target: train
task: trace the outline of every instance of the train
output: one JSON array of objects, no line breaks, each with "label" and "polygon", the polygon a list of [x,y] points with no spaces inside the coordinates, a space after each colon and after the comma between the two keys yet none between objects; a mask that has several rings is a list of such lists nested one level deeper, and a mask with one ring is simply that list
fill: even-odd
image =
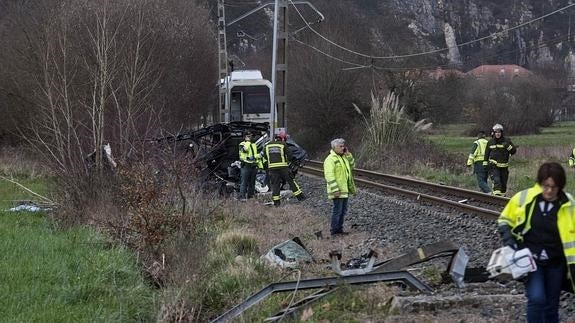
[{"label": "train", "polygon": [[221,106],[222,111],[221,122],[227,123],[237,121],[272,124],[273,93],[273,86],[270,81],[263,78],[261,71],[257,70],[237,70],[232,72],[227,77],[220,80],[221,84],[221,88],[225,93],[225,99]]}]

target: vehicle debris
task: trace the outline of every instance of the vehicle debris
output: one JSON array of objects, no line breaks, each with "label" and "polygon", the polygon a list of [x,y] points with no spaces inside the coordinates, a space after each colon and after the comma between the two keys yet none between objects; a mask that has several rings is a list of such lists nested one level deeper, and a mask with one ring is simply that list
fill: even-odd
[{"label": "vehicle debris", "polygon": [[[184,132],[174,135],[153,139],[155,143],[167,145],[177,150],[183,150],[187,153],[191,154],[191,158],[194,162],[194,166],[198,168],[202,183],[209,184],[202,186],[208,191],[217,190],[220,194],[227,195],[239,190],[240,180],[239,144],[243,139],[243,134],[248,131],[254,133],[254,139],[259,151],[271,140],[268,135],[269,131],[269,123],[234,121],[227,123],[221,123],[191,131]],[[292,152],[293,158],[288,164],[293,177],[309,158],[307,152],[289,137],[286,142],[288,149]],[[256,176],[256,193],[266,193],[269,189],[265,170],[259,170]]]},{"label": "vehicle debris", "polygon": [[314,260],[312,255],[305,247],[299,238],[295,236],[295,238],[283,242],[275,246],[271,249],[263,256],[270,264],[277,265],[283,268],[296,268],[299,264],[313,262]]}]

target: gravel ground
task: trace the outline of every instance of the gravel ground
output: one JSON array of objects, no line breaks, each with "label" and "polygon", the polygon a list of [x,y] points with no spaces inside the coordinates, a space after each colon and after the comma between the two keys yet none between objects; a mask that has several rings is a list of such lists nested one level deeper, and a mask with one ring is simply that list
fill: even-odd
[{"label": "gravel ground", "polygon": [[[447,239],[464,248],[470,259],[468,267],[485,267],[493,250],[501,246],[496,231],[496,222],[445,208],[427,205],[398,196],[381,195],[376,192],[360,188],[358,194],[350,199],[349,209],[344,224],[345,231],[357,231],[366,232],[378,246],[392,256],[399,255],[410,249]],[[524,307],[495,302],[489,305],[491,311],[471,306],[458,309],[451,308],[442,312],[449,317],[460,317],[468,321],[481,321],[490,322],[509,321],[510,317],[518,321],[524,321]],[[301,204],[318,211],[319,216],[329,216],[332,204],[326,197],[324,180],[319,178],[300,175],[297,179],[308,199]],[[506,285],[488,282],[483,291],[481,285],[459,291],[451,284],[442,286],[437,292],[438,296],[493,293],[493,284],[498,285],[497,294],[517,295],[523,293],[522,283],[511,282]],[[563,321],[575,320],[575,297],[563,294],[560,313]],[[415,316],[412,321],[435,319]],[[470,311],[476,313],[475,320],[468,317]],[[506,313],[505,317],[494,315],[497,313]],[[437,320],[446,319],[440,315]]]}]

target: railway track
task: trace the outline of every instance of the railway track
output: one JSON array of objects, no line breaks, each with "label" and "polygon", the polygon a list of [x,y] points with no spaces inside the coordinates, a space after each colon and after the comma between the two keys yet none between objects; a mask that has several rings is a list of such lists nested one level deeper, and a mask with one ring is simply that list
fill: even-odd
[{"label": "railway track", "polygon": [[[360,169],[354,169],[354,179],[356,184],[366,187],[395,194],[409,197],[421,201],[457,209],[464,212],[476,214],[483,217],[491,220],[496,219],[509,199],[504,197],[495,196],[475,191],[449,186],[437,184],[409,178],[386,174]],[[301,169],[302,173],[319,176],[323,176],[323,162],[311,160]]]}]

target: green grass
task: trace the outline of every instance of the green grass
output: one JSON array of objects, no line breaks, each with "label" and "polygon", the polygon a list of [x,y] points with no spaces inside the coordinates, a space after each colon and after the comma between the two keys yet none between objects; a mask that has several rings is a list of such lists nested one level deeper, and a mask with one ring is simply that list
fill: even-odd
[{"label": "green grass", "polygon": [[[555,161],[561,163],[566,169],[568,177],[566,192],[575,193],[575,182],[572,175],[573,171],[568,168],[567,160],[571,151],[575,146],[575,121],[555,123],[552,127],[541,129],[541,134],[518,136],[511,136],[512,141],[518,148],[518,153],[510,158],[510,177],[508,185],[508,195],[526,188],[532,186],[535,180],[535,175],[540,164],[546,161]],[[446,150],[460,156],[462,165],[465,163],[475,137],[463,136],[463,131],[470,125],[449,125],[435,130],[433,135],[427,136],[431,141]],[[459,175],[443,170],[434,170],[419,166],[416,171],[416,175],[435,182],[441,181],[447,184],[469,188],[477,189],[474,178],[470,170],[468,174]]]},{"label": "green grass", "polygon": [[[0,179],[0,209],[4,209],[8,207],[14,206],[14,203],[19,200],[35,200],[39,199],[32,194],[12,183]],[[24,177],[12,178],[17,182],[23,185],[34,192],[44,196],[48,195],[48,188],[46,184],[46,180],[38,177],[34,178]]]},{"label": "green grass", "polygon": [[[88,228],[77,228],[66,230],[57,230],[53,224],[43,213],[7,212],[6,207],[12,205],[11,200],[31,198],[12,184],[0,181],[0,193],[4,199],[0,202],[0,285],[2,289],[0,300],[0,316],[3,320],[13,322],[105,322],[150,321],[154,315],[153,292],[146,284],[141,276],[133,256],[128,250],[110,245],[103,236]],[[22,183],[40,193],[46,193],[46,186],[41,179],[24,179]]]}]

